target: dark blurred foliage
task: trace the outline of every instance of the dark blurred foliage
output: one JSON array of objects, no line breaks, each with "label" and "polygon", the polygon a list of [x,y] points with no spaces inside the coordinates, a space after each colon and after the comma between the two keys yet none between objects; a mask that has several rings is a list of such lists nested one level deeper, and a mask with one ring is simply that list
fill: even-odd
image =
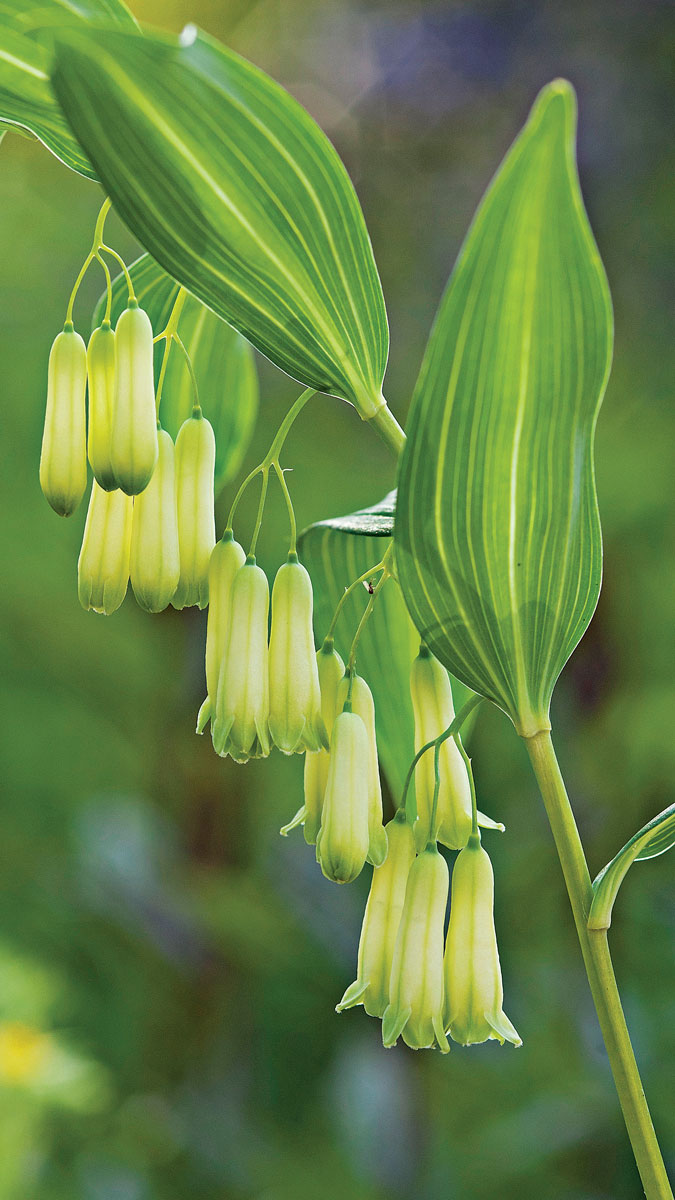
[{"label": "dark blurred foliage", "polygon": [[[276,831],[300,803],[301,762],[276,759],[242,768],[220,761],[192,729],[203,691],[204,616],[193,611],[145,617],[130,598],[110,621],[79,609],[74,578],[85,511],[60,522],[40,495],[37,473],[47,356],[100,204],[98,188],[70,174],[37,144],[8,134],[0,151],[2,455],[2,835],[0,847],[0,1200],[280,1200],[416,1198],[420,1200],[629,1200],[641,1194],[597,1028],[550,837],[523,750],[507,720],[495,711],[482,715],[472,743],[482,808],[507,822],[507,834],[492,841],[507,1009],[526,1042],[520,1051],[491,1045],[439,1055],[381,1048],[379,1026],[359,1010],[337,1017],[332,1008],[352,977],[367,877],[345,890],[326,883],[299,833],[281,841]],[[672,319],[674,13],[667,0],[457,4],[217,0],[138,0],[141,19],[175,29],[191,18],[267,69],[306,103],[344,155],[363,203],[387,297],[393,337],[386,395],[403,420],[436,304],[477,202],[542,83],[559,73],[574,81],[580,101],[579,157],[584,192],[614,294],[617,325],[616,362],[597,434],[598,479],[606,547],[605,583],[597,616],[555,694],[554,731],[594,873],[646,819],[671,802],[675,764],[673,654]],[[672,1156],[673,956],[672,864],[666,856],[633,869],[618,902],[610,941],[657,1129]],[[302,523],[372,503],[393,484],[389,452],[345,404],[321,397],[287,444],[299,517]],[[262,414],[248,463],[264,450],[297,387],[262,362]],[[271,574],[283,557],[284,511],[275,503],[263,530],[260,558]],[[101,282],[92,278],[77,305],[83,333]],[[132,256],[137,250],[118,222],[110,221],[118,248]]]}]

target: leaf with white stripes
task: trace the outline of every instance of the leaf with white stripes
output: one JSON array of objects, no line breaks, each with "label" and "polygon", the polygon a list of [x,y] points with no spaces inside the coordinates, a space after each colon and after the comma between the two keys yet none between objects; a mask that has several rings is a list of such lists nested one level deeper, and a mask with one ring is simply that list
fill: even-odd
[{"label": "leaf with white stripes", "polygon": [[[177,331],[190,355],[197,381],[201,407],[213,426],[216,439],[216,458],[215,481],[216,492],[236,474],[253,432],[258,406],[258,383],[252,348],[240,335],[194,297],[188,295],[179,317]],[[180,287],[148,254],[142,256],[129,268],[139,304],[149,315],[155,335],[164,331]],[[182,423],[191,413],[193,402],[192,384],[181,351],[175,345],[171,350],[162,390],[160,416],[163,427],[175,438]],[[127,305],[128,294],[124,276],[120,275],[113,281],[112,324]],[[107,299],[104,292],[95,310],[92,327],[96,327],[103,319]],[[155,380],[157,384],[165,346],[163,340],[155,346]]]},{"label": "leaf with white stripes", "polygon": [[436,318],[412,403],[400,474],[395,533],[399,579],[413,619],[436,656],[465,683],[503,708],[525,737],[550,727],[549,704],[556,679],[590,622],[600,590],[602,549],[593,467],[594,428],[610,367],[612,335],[611,303],[606,278],[583,206],[574,157],[576,110],[574,91],[565,81],[556,81],[541,91],[528,121],[489,188],[466,239]]},{"label": "leaf with white stripes", "polygon": [[42,0],[41,4],[32,0],[0,0],[0,124],[37,138],[64,164],[82,175],[96,180],[95,172],[66,121],[52,92],[49,76],[51,65],[49,39],[56,27],[91,22],[136,28],[136,21],[121,0]]},{"label": "leaf with white stripes", "polygon": [[180,39],[92,31],[65,34],[57,40],[53,86],[75,133],[90,156],[119,213],[143,245],[168,272],[236,328],[269,359],[302,383],[344,397],[369,418],[384,403],[381,390],[388,349],[388,331],[381,287],[361,209],[347,173],[332,145],[306,111],[265,73],[195,29]]},{"label": "leaf with white stripes", "polygon": [[[419,636],[407,612],[398,584],[392,579],[383,588],[359,643],[357,669],[368,683],[374,696],[379,755],[393,798],[400,799],[406,774],[414,753],[414,722],[410,692],[410,669],[419,647]],[[350,583],[379,562],[390,543],[395,492],[376,505],[355,513],[314,524],[304,531],[299,542],[300,555],[312,578],[315,601],[315,632],[319,646],[326,633],[339,600]],[[353,592],[344,604],[335,632],[336,647],[346,662],[353,636],[368,600],[366,585]],[[469,694],[462,684],[451,680],[457,711]]]},{"label": "leaf with white stripes", "polygon": [[675,803],[661,812],[636,833],[607,866],[599,873],[593,884],[593,896],[588,923],[590,930],[601,930],[610,928],[613,906],[620,887],[629,869],[634,862],[647,860],[664,853],[675,845]]}]

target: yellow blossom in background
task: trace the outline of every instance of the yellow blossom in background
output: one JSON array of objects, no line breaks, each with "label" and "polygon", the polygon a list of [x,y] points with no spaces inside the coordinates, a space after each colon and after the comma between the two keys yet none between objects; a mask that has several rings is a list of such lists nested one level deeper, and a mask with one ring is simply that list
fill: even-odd
[{"label": "yellow blossom in background", "polygon": [[317,752],[329,744],[321,711],[322,704],[312,624],[313,608],[312,584],[308,573],[293,552],[277,572],[272,591],[271,633],[269,651],[270,699],[269,730],[274,744],[286,754],[308,751]]},{"label": "yellow blossom in background", "polygon": [[198,409],[180,427],[176,442],[176,471],[178,526],[180,554],[180,577],[172,603],[177,610],[194,605],[205,608],[209,600],[209,563],[215,544],[214,479],[216,445],[212,426]]},{"label": "yellow blossom in background", "polygon": [[87,347],[88,405],[88,429],[87,444],[89,461],[96,481],[106,491],[114,490],[118,486],[112,464],[112,435],[115,389],[115,333],[107,321],[93,331]]}]

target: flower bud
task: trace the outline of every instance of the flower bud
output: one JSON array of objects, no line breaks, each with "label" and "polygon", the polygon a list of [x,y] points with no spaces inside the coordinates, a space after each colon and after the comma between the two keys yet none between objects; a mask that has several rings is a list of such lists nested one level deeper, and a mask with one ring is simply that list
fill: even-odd
[{"label": "flower bud", "polygon": [[448,892],[448,867],[435,846],[430,845],[413,861],[408,877],[405,896],[393,957],[389,989],[390,1002],[383,1015],[382,1036],[385,1047],[393,1046],[400,1035],[412,1049],[431,1047],[436,1041],[443,1052],[448,1052],[449,1046],[443,1024],[443,935]]},{"label": "flower bud", "polygon": [[269,711],[268,657],[268,625],[269,589],[266,576],[254,559],[247,562],[237,571],[232,584],[230,622],[225,654],[217,686],[215,716],[212,720],[212,735],[214,747],[221,756],[229,755],[237,761],[246,762],[249,758],[268,756],[270,748],[268,727]]},{"label": "flower bud", "polygon": [[325,876],[338,883],[349,883],[359,875],[365,863],[369,847],[368,805],[369,752],[367,731],[361,718],[356,713],[344,711],[337,716],[332,730],[327,783],[322,813],[321,826],[317,837],[316,848],[317,859]]},{"label": "flower bud", "polygon": [[413,830],[400,809],[387,826],[388,852],[384,865],[375,868],[363,921],[358,953],[357,979],[346,991],[337,1008],[338,1012],[362,1003],[368,1015],[382,1017],[389,1003],[389,988],[393,957],[409,872],[415,856]]},{"label": "flower bud", "polygon": [[445,1025],[454,1040],[465,1045],[496,1039],[502,1043],[507,1040],[518,1046],[522,1044],[519,1036],[502,1009],[503,989],[493,914],[494,881],[490,858],[480,844],[480,835],[471,835],[466,846],[458,856],[453,870],[451,907],[444,962],[446,998],[445,1003]]},{"label": "flower bud", "polygon": [[[304,774],[304,836],[307,844],[315,844],[319,830],[328,776],[329,754],[327,750],[322,749],[317,752],[307,752],[305,759]],[[339,654],[334,650],[332,638],[321,647],[316,656],[321,698],[321,713],[327,736],[330,741],[335,720],[341,709],[338,705],[338,689],[344,674],[344,664]]]},{"label": "flower bud", "polygon": [[217,542],[211,555],[208,574],[209,599],[206,642],[206,666],[207,696],[201,707],[197,721],[197,732],[201,733],[215,711],[218,681],[225,654],[231,619],[231,592],[235,575],[245,563],[246,555],[240,544],[234,540],[232,530],[226,530],[221,540]]},{"label": "flower bud", "polygon": [[118,486],[112,466],[111,457],[115,383],[115,334],[107,321],[92,332],[87,349],[87,366],[89,399],[88,420],[88,457],[96,481],[106,491],[114,490]]},{"label": "flower bud", "polygon": [[69,516],[78,508],[85,490],[87,478],[85,429],[86,423],[85,397],[86,391],[86,349],[82,339],[69,322],[53,343],[49,357],[47,403],[40,462],[39,475],[42,490],[51,507],[60,515]]},{"label": "flower bud", "polygon": [[133,301],[118,319],[115,331],[115,393],[112,422],[111,464],[118,487],[128,495],[136,495],[142,492],[150,481],[157,459],[158,449],[153,366],[153,331],[148,314]]},{"label": "flower bud", "polygon": [[[430,750],[423,755],[416,768],[415,783],[418,818],[415,829],[416,843],[419,850],[435,837],[451,849],[460,849],[465,845],[471,831],[472,819],[471,791],[466,765],[453,738],[448,738],[441,744],[439,756],[440,784],[436,816],[436,830],[430,828],[435,782],[434,751]],[[411,692],[415,721],[415,751],[436,738],[449,727],[455,717],[450,681],[447,671],[423,645],[411,668]]]},{"label": "flower bud", "polygon": [[155,470],[148,486],[134,500],[130,567],[131,583],[137,601],[146,611],[154,613],[164,610],[172,600],[178,581],[180,568],[177,521],[174,455],[174,446],[170,435],[165,430],[158,430],[158,458]]},{"label": "flower bud", "polygon": [[297,555],[290,553],[287,562],[278,569],[272,592],[271,636],[269,649],[270,695],[269,729],[273,743],[286,754],[316,752],[329,744],[321,712],[321,696],[312,625],[313,603],[311,579],[305,567],[297,561]]},{"label": "flower bud", "polygon": [[[369,686],[362,677],[354,674],[351,693],[352,711],[360,716],[364,723],[368,737],[369,766],[368,771],[369,861],[376,867],[382,866],[387,854],[387,837],[383,825],[382,799],[377,747],[374,702]],[[349,692],[349,677],[343,677],[338,694],[338,710],[343,707]]]},{"label": "flower bud", "polygon": [[78,596],[83,607],[110,616],[123,602],[128,585],[132,526],[133,500],[120,491],[106,492],[93,480],[81,551],[78,562]]},{"label": "flower bud", "polygon": [[198,409],[182,424],[176,440],[176,457],[178,524],[180,555],[180,578],[172,604],[177,610],[194,604],[204,609],[209,601],[209,562],[215,545],[214,478],[216,446],[212,426]]}]

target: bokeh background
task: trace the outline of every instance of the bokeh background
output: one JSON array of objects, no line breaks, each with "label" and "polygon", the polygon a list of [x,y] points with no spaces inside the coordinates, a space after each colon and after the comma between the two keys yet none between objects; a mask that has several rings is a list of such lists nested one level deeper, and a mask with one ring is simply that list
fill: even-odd
[{"label": "bokeh background", "polygon": [[[300,804],[301,762],[275,759],[241,768],[217,759],[192,727],[203,692],[204,616],[194,611],[145,616],[130,598],[111,620],[80,610],[75,569],[85,510],[63,523],[46,506],[37,479],[47,357],[100,205],[99,190],[61,167],[40,145],[8,133],[0,151],[0,378],[2,382],[0,717],[0,1200],[343,1200],[495,1200],[632,1200],[641,1194],[594,1017],[550,836],[522,747],[503,715],[485,711],[471,743],[483,809],[506,822],[507,834],[492,843],[507,1010],[525,1040],[521,1051],[489,1045],[441,1055],[381,1048],[379,1025],[357,1010],[338,1017],[332,1007],[352,978],[367,877],[343,890],[325,882],[299,832],[283,841],[277,831]],[[610,278],[617,320],[616,361],[598,431],[597,458],[607,571],[598,613],[555,694],[553,728],[594,874],[641,824],[671,801],[674,774],[672,394],[673,98],[674,10],[666,1],[451,3],[284,0],[131,0],[137,17],[175,31],[191,18],[269,71],[307,105],[341,151],[359,191],[382,276],[393,333],[386,395],[403,421],[436,304],[476,204],[542,83],[563,73],[578,89],[580,170],[589,212]],[[617,905],[610,941],[657,1130],[673,1162],[673,864],[666,856],[633,869]],[[322,397],[288,442],[299,519],[304,523],[375,502],[394,482],[389,452],[346,405]],[[263,453],[297,386],[261,361],[262,412],[247,466]],[[271,505],[261,540],[260,559],[271,574],[284,556],[281,502]],[[101,280],[92,277],[78,300],[77,322],[84,333]],[[113,218],[115,244],[132,259],[138,248]]]}]

